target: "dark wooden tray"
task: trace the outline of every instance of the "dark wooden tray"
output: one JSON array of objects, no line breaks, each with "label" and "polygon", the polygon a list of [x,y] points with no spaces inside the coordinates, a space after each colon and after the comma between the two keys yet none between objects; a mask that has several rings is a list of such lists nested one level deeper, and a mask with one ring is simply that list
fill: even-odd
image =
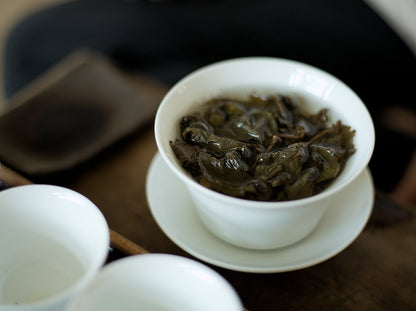
[{"label": "dark wooden tray", "polygon": [[138,80],[140,76],[130,77],[122,72],[102,55],[82,50],[74,53],[67,57],[13,97],[8,104],[8,108],[0,117],[0,161],[26,176],[40,176],[68,170],[92,157],[118,140],[152,120],[166,88],[148,79]]}]

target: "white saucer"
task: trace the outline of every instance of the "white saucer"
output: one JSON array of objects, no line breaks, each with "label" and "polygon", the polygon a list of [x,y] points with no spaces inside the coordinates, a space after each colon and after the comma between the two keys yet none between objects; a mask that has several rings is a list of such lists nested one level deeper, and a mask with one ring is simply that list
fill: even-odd
[{"label": "white saucer", "polygon": [[245,249],[234,246],[217,238],[208,231],[199,220],[188,192],[181,180],[177,178],[164,162],[160,155],[156,154],[149,168],[146,184],[147,198],[153,216],[163,231],[171,240],[188,253],[208,263],[232,270],[247,272],[266,273],[289,271],[305,268],[319,263],[333,257],[344,249],[356,239],[366,224],[372,209],[374,201],[374,188],[372,178],[368,168],[363,172],[354,183],[342,192],[336,202],[326,212],[317,228],[309,236],[297,243],[280,249],[262,251]]}]

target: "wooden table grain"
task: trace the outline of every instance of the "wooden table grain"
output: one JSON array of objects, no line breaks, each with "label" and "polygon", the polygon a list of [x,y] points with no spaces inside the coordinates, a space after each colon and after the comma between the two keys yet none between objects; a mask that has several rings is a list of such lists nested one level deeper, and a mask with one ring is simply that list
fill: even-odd
[{"label": "wooden table grain", "polygon": [[[411,211],[403,210],[394,211],[394,207],[384,205],[378,201],[368,224],[360,235],[352,244],[339,254],[328,260],[315,266],[292,272],[265,274],[247,273],[232,271],[207,264],[226,278],[236,290],[246,307],[251,311],[294,310],[416,310],[416,220]],[[149,125],[113,146],[81,167],[62,177],[52,179],[53,183],[73,189],[88,197],[101,209],[107,220],[111,229],[150,252],[175,254],[195,259],[177,246],[163,233],[154,220],[149,209],[145,192],[145,181],[149,165],[157,150],[154,139],[153,127]]]},{"label": "wooden table grain", "polygon": [[[305,269],[289,272],[264,274],[237,272],[207,264],[225,277],[236,290],[246,308],[252,311],[295,310],[416,310],[416,218],[413,211],[394,204],[378,192],[375,204],[370,220],[364,230],[354,242],[342,252],[326,261]],[[145,184],[149,166],[157,151],[152,124],[149,122],[111,146],[89,160],[66,172],[40,177],[22,176],[4,165],[0,167],[0,181],[6,181],[11,187],[33,182],[60,185],[74,190],[86,196],[98,206],[106,218],[111,230],[112,245],[125,254],[139,254],[147,252],[175,254],[198,260],[174,244],[161,230],[152,216],[147,202]],[[167,91],[167,87],[138,75],[131,77],[138,90],[149,99],[145,104],[151,105],[150,113],[154,113],[161,99]],[[147,115],[145,120],[151,120],[155,115]]]}]

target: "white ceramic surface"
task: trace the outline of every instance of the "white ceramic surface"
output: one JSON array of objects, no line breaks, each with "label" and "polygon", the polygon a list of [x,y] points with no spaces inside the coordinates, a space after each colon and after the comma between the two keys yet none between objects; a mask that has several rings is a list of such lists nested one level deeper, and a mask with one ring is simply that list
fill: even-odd
[{"label": "white ceramic surface", "polygon": [[70,298],[88,284],[95,276],[104,263],[108,253],[109,241],[109,230],[103,215],[95,205],[85,197],[71,190],[61,187],[45,185],[28,185],[7,189],[0,193],[0,310],[5,311],[62,311]]},{"label": "white ceramic surface", "polygon": [[283,272],[305,268],[322,262],[338,254],[354,241],[362,231],[368,219],[372,209],[374,200],[374,190],[372,178],[368,169],[364,170],[359,176],[356,181],[348,186],[335,197],[319,224],[311,234],[302,240],[292,245],[279,249],[259,251],[236,247],[219,239],[209,232],[202,224],[196,212],[188,191],[181,180],[168,168],[161,156],[157,154],[151,164],[146,182],[147,196],[151,211],[158,224],[169,238],[180,247],[194,256],[211,264],[237,271],[261,273]]},{"label": "white ceramic surface", "polygon": [[[341,81],[326,72],[302,63],[281,59],[262,57],[229,60],[210,65],[190,74],[175,85],[164,98],[158,110],[155,121],[155,136],[159,151],[171,170],[181,179],[189,190],[200,218],[206,227],[221,239],[238,246],[254,249],[271,249],[289,245],[305,237],[316,227],[329,204],[332,197],[354,180],[366,167],[371,157],[374,145],[374,130],[372,120],[365,106],[357,95]],[[283,202],[260,202],[235,198],[215,192],[198,184],[181,167],[168,143],[179,136],[179,122],[182,117],[212,97],[220,95],[241,94],[247,95],[252,91],[268,94],[272,92],[302,97],[312,112],[322,108],[328,108],[332,122],[339,120],[356,131],[354,142],[357,151],[348,161],[343,171],[329,187],[321,193],[305,199]]]},{"label": "white ceramic surface", "polygon": [[168,311],[213,311],[239,311],[243,309],[239,298],[234,290],[225,279],[213,270],[202,264],[193,260],[178,256],[165,254],[147,254],[134,256],[118,260],[104,267],[102,271],[86,290],[72,302],[68,311],[111,311],[116,310],[131,311],[135,310]]}]

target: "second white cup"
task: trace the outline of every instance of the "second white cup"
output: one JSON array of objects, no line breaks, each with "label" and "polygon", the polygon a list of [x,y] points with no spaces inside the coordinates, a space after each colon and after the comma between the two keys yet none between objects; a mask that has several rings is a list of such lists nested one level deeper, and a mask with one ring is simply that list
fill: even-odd
[{"label": "second white cup", "polygon": [[166,254],[147,254],[133,256],[118,260],[105,266],[98,276],[71,304],[68,311],[111,311],[116,310],[131,311],[135,310],[160,311],[241,311],[243,308],[239,298],[234,290],[225,279],[213,270],[200,263],[184,257]]}]

